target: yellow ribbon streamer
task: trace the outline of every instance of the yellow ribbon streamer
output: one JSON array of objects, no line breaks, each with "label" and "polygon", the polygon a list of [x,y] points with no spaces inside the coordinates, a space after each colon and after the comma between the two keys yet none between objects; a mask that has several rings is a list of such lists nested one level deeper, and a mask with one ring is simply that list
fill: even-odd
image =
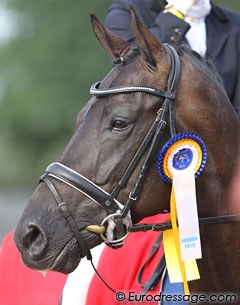
[{"label": "yellow ribbon streamer", "polygon": [[185,295],[187,294],[189,295],[190,294],[188,285],[187,280],[185,266],[181,258],[180,240],[179,233],[177,225],[177,217],[176,204],[174,192],[174,187],[172,186],[171,196],[170,203],[171,217],[172,227],[174,239],[175,244],[177,253],[178,261],[183,281],[184,291]]},{"label": "yellow ribbon streamer", "polygon": [[201,278],[200,277],[197,265],[196,260],[191,260],[183,262],[181,256],[180,242],[179,231],[177,224],[177,219],[176,202],[174,192],[174,188],[172,187],[171,197],[170,202],[171,215],[168,220],[168,222],[171,218],[172,226],[172,230],[167,230],[163,232],[163,236],[164,250],[166,259],[167,269],[169,274],[170,282],[183,282],[184,292],[186,296],[190,294],[188,285],[188,281],[193,280]]}]

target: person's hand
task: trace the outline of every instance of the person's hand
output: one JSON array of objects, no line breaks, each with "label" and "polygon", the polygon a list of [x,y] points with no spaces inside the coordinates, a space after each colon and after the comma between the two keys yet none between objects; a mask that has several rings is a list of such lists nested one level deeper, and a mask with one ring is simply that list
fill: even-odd
[{"label": "person's hand", "polygon": [[181,12],[184,16],[187,15],[188,12],[197,1],[198,3],[198,0],[167,0],[168,3],[166,7],[167,10],[171,8],[172,8],[177,11]]}]

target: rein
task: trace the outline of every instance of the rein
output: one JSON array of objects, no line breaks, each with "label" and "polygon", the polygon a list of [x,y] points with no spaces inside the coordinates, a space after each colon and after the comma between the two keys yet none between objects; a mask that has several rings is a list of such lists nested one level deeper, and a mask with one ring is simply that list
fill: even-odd
[{"label": "rein", "polygon": [[[131,232],[145,232],[150,230],[153,231],[164,231],[170,229],[172,229],[172,223],[170,222],[163,222],[165,223],[145,224],[135,224],[131,226],[128,227],[128,231]],[[199,224],[207,225],[208,224],[218,224],[232,222],[240,221],[240,214],[234,214],[232,215],[226,215],[211,217],[199,218]]]}]

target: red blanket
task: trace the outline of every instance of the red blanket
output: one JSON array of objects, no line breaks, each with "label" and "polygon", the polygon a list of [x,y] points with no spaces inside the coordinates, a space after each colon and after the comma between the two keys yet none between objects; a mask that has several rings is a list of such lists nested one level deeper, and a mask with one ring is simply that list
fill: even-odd
[{"label": "red blanket", "polygon": [[[86,305],[100,304],[103,305],[136,304],[146,305],[153,304],[157,304],[157,302],[151,302],[147,301],[143,302],[134,302],[133,300],[135,296],[141,292],[143,288],[136,282],[137,275],[141,267],[146,260],[151,250],[152,246],[155,242],[160,233],[149,231],[142,233],[131,233],[126,240],[123,247],[117,250],[112,249],[107,247],[104,249],[99,261],[97,269],[107,283],[117,292],[124,292],[127,297],[131,294],[132,301],[128,302],[127,301],[121,302],[117,301],[115,294],[108,289],[99,279],[95,274],[92,280],[88,292]],[[146,282],[152,274],[160,259],[163,252],[163,246],[161,245],[159,250],[150,262],[145,269],[143,276],[143,282]],[[158,215],[148,218],[143,221],[149,223],[164,222],[168,216],[165,215]],[[159,293],[160,285],[159,283],[155,290],[149,291],[146,293],[149,295],[155,295]]]},{"label": "red blanket", "polygon": [[56,272],[49,272],[44,279],[43,275],[40,272],[32,270],[24,266],[22,262],[18,251],[13,240],[13,230],[3,240],[0,250],[0,305],[58,305],[67,276]]}]

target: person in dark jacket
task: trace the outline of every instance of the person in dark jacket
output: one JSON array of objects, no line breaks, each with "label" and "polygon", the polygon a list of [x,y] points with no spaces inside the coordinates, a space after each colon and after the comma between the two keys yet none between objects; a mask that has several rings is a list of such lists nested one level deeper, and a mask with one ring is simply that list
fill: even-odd
[{"label": "person in dark jacket", "polygon": [[[226,91],[236,111],[240,116],[240,13],[232,10],[220,7],[208,0],[131,0],[131,4],[135,9],[140,20],[147,26],[160,42],[165,42],[178,45],[184,43],[189,44],[192,49],[196,51],[202,56],[212,60],[216,68],[223,80]],[[108,10],[105,25],[111,30],[127,41],[133,42],[131,30],[130,10],[129,6],[130,0],[114,0]]]}]

